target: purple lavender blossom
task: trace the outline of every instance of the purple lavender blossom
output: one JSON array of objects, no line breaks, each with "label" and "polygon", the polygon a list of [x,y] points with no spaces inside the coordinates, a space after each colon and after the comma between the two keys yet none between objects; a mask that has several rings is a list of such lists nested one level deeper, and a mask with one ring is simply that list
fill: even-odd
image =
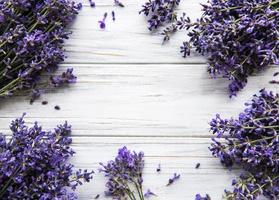
[{"label": "purple lavender blossom", "polygon": [[52,76],[50,77],[50,81],[53,86],[57,87],[61,86],[65,84],[75,83],[77,78],[74,74],[73,76],[73,68],[69,68],[65,71],[67,72],[64,72],[60,75]]},{"label": "purple lavender blossom", "polygon": [[69,38],[69,33],[66,28],[74,19],[78,12],[81,8],[81,4],[76,4],[72,1],[68,0],[63,0],[59,1],[55,0],[23,0],[0,0],[0,17],[1,21],[0,28],[0,97],[4,97],[12,95],[21,90],[31,90],[35,91],[38,83],[43,72],[52,72],[58,68],[58,64],[64,60],[65,56],[63,46],[64,40]]},{"label": "purple lavender blossom", "polygon": [[175,10],[176,6],[178,6],[180,2],[180,0],[149,0],[141,7],[143,7],[141,11],[138,13],[143,13],[146,17],[147,15],[148,29],[151,31],[155,29],[156,29],[162,25],[170,22],[175,21],[177,16]]},{"label": "purple lavender blossom", "polygon": [[149,189],[144,193],[144,197],[147,198],[151,197],[152,196],[158,196]]},{"label": "purple lavender blossom", "polygon": [[120,7],[125,7],[123,3],[118,0],[114,0],[115,5],[119,6]]},{"label": "purple lavender blossom", "polygon": [[81,170],[74,171],[73,165],[67,162],[75,152],[70,147],[72,140],[70,137],[71,131],[71,126],[66,122],[62,125],[59,126],[52,131],[44,131],[36,121],[32,127],[27,127],[24,121],[24,114],[23,116],[11,122],[10,129],[12,132],[12,138],[8,140],[4,135],[0,134],[0,191],[0,199],[67,199],[72,200],[77,199],[77,195],[73,191],[84,182],[89,182],[92,178],[92,172],[85,170]]},{"label": "purple lavender blossom", "polygon": [[101,29],[105,29],[106,27],[106,23],[105,22],[107,17],[107,13],[104,13],[103,19],[98,22]]},{"label": "purple lavender blossom", "polygon": [[96,6],[95,2],[93,0],[89,0],[90,7],[91,7],[95,8]]},{"label": "purple lavender blossom", "polygon": [[161,172],[161,164],[158,164],[158,166],[156,170],[157,172]]},{"label": "purple lavender blossom", "polygon": [[223,165],[230,168],[234,165],[237,165],[242,167],[244,171],[240,176],[238,180],[233,180],[233,191],[226,191],[225,196],[229,199],[242,199],[242,197],[250,199],[257,199],[261,194],[271,199],[276,199],[279,194],[279,164],[278,160],[279,152],[279,143],[278,139],[279,123],[279,94],[274,94],[263,89],[261,90],[259,95],[254,95],[251,101],[247,102],[244,111],[239,114],[238,118],[222,119],[219,114],[210,122],[211,130],[216,137],[212,139],[210,150],[215,157],[218,157]]},{"label": "purple lavender blossom", "polygon": [[174,173],[173,177],[168,180],[168,182],[167,186],[171,185],[172,184],[180,178],[180,174]]},{"label": "purple lavender blossom", "polygon": [[165,36],[164,41],[170,39],[170,34],[179,29],[185,29],[189,38],[181,47],[181,52],[185,58],[190,55],[191,49],[195,49],[199,54],[207,56],[208,60],[208,71],[213,77],[220,76],[229,79],[230,83],[228,87],[230,96],[236,96],[237,92],[246,86],[249,76],[265,69],[272,64],[278,64],[279,46],[278,38],[279,36],[279,18],[278,1],[270,0],[225,0],[209,0],[207,4],[203,5],[203,16],[195,22],[191,22],[190,18],[185,14],[173,24],[165,29],[162,34]]},{"label": "purple lavender blossom", "polygon": [[199,163],[197,163],[195,167],[195,169],[201,168],[200,167],[201,164]]},{"label": "purple lavender blossom", "polygon": [[112,14],[112,20],[115,21],[115,12],[113,10],[111,14]]},{"label": "purple lavender blossom", "polygon": [[136,153],[129,150],[124,146],[123,148],[119,149],[118,154],[115,159],[107,162],[107,164],[101,163],[100,164],[102,167],[99,172],[103,172],[108,179],[106,186],[108,190],[105,193],[106,196],[110,196],[116,199],[122,199],[124,196],[132,200],[136,199],[134,192],[132,188],[133,188],[137,191],[136,193],[141,200],[145,198],[142,189],[142,185],[143,181],[142,174],[144,166],[144,159],[143,161],[144,153],[142,152]]},{"label": "purple lavender blossom", "polygon": [[205,197],[201,196],[200,194],[196,194],[195,199],[196,200],[211,200],[210,196],[207,194],[206,193]]}]

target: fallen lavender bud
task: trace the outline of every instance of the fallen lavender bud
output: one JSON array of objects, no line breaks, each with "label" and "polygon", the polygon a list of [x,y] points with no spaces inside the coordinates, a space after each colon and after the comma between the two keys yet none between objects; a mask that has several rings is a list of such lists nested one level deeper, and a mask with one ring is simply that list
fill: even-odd
[{"label": "fallen lavender bud", "polygon": [[47,105],[48,103],[48,101],[42,101],[42,105]]},{"label": "fallen lavender bud", "polygon": [[103,19],[99,21],[99,25],[101,29],[105,29],[106,27],[106,23],[105,23],[107,16],[107,11],[105,14],[104,12]]},{"label": "fallen lavender bud", "polygon": [[207,194],[206,193],[205,197],[201,196],[200,194],[196,194],[195,199],[196,200],[211,200],[210,196]]},{"label": "fallen lavender bud", "polygon": [[93,198],[95,199],[99,199],[100,195],[98,194]]},{"label": "fallen lavender bud", "polygon": [[197,163],[195,167],[197,169],[200,167],[200,163]]},{"label": "fallen lavender bud", "polygon": [[148,29],[151,31],[155,29],[156,29],[162,25],[176,20],[177,16],[175,10],[176,6],[178,6],[180,2],[180,0],[149,0],[141,7],[143,7],[139,14],[143,13],[146,17],[147,15]]},{"label": "fallen lavender bud", "polygon": [[152,196],[158,196],[149,189],[144,193],[144,197],[147,198],[151,197]]},{"label": "fallen lavender bud", "polygon": [[174,173],[173,177],[168,180],[168,182],[167,186],[171,185],[172,184],[180,178],[180,174]]},{"label": "fallen lavender bud", "polygon": [[72,140],[70,136],[71,132],[71,126],[66,123],[58,126],[52,131],[43,131],[36,121],[32,127],[28,127],[24,121],[24,114],[23,116],[11,122],[10,129],[12,132],[12,138],[7,140],[5,136],[0,133],[0,186],[0,199],[67,199],[72,200],[77,199],[77,195],[73,191],[84,182],[89,182],[92,178],[92,172],[85,170],[81,170],[74,171],[74,166],[68,162],[75,152],[70,147]]},{"label": "fallen lavender bud", "polygon": [[125,7],[123,3],[118,0],[114,0],[115,5],[119,6],[120,7]]},{"label": "fallen lavender bud", "polygon": [[238,180],[233,180],[233,191],[225,191],[225,199],[256,199],[263,195],[270,199],[276,199],[279,194],[279,164],[278,160],[279,152],[279,142],[278,138],[279,124],[279,94],[274,94],[263,89],[261,90],[259,95],[254,95],[251,101],[245,103],[246,107],[243,112],[239,114],[238,118],[222,119],[219,114],[210,122],[211,130],[216,137],[212,139],[210,150],[215,157],[218,157],[223,165],[230,168],[234,165],[240,166],[245,171],[240,176]]},{"label": "fallen lavender bud", "polygon": [[112,11],[112,20],[115,21],[115,13],[116,12]]},{"label": "fallen lavender bud", "polygon": [[91,7],[95,8],[96,6],[95,2],[93,0],[89,0],[90,7]]},{"label": "fallen lavender bud", "polygon": [[157,172],[161,172],[161,164],[158,164],[158,166],[156,170]]}]

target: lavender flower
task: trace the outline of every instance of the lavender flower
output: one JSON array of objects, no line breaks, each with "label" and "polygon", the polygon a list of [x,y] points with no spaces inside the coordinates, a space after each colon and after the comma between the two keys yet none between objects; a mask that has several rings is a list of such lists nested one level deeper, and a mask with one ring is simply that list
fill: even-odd
[{"label": "lavender flower", "polygon": [[125,147],[119,149],[118,154],[115,159],[110,161],[106,164],[100,163],[102,167],[99,171],[103,172],[108,179],[106,186],[109,189],[105,192],[106,196],[110,196],[116,199],[120,199],[125,196],[132,200],[136,199],[134,190],[131,188],[134,188],[139,198],[142,200],[144,199],[144,195],[142,189],[142,185],[143,181],[142,174],[144,166],[144,162],[143,158],[144,156],[143,152],[135,153],[137,152],[132,152]]},{"label": "lavender flower", "polygon": [[161,164],[158,164],[158,166],[156,170],[157,172],[161,172]]},{"label": "lavender flower", "polygon": [[21,90],[31,90],[35,91],[38,83],[43,72],[52,72],[59,67],[57,65],[65,59],[63,45],[65,39],[68,39],[70,33],[66,31],[66,27],[73,21],[78,12],[82,4],[76,4],[72,1],[68,0],[46,0],[0,0],[0,21],[1,19],[0,29],[0,97],[10,96]]},{"label": "lavender flower", "polygon": [[225,0],[209,0],[207,4],[203,5],[203,16],[195,22],[191,22],[190,18],[184,14],[179,20],[169,27],[163,32],[164,40],[169,40],[170,34],[179,29],[186,29],[190,39],[184,42],[181,48],[181,52],[184,57],[189,56],[193,48],[202,55],[206,55],[208,59],[208,71],[213,77],[222,76],[230,80],[229,88],[230,96],[235,96],[237,92],[244,88],[248,80],[248,76],[254,73],[264,70],[271,64],[278,64],[279,47],[279,43],[278,39],[279,35],[279,18],[278,1],[272,0]]},{"label": "lavender flower", "polygon": [[96,7],[96,5],[94,1],[93,0],[89,0],[90,7],[94,7],[92,8]]},{"label": "lavender flower", "polygon": [[106,27],[106,26],[105,22],[107,17],[107,13],[104,13],[103,19],[99,21],[99,25],[101,29],[105,29]]},{"label": "lavender flower", "polygon": [[141,11],[138,13],[143,13],[146,17],[147,15],[148,29],[151,31],[157,28],[166,23],[168,23],[176,20],[177,14],[176,16],[175,10],[176,6],[178,6],[180,2],[180,0],[149,0],[141,7],[143,7]]},{"label": "lavender flower", "polygon": [[195,167],[195,169],[198,169],[200,167],[200,163],[197,163]]},{"label": "lavender flower", "polygon": [[23,116],[13,121],[10,126],[10,130],[12,131],[12,138],[8,141],[4,135],[0,135],[0,186],[0,199],[77,199],[77,195],[71,190],[75,190],[83,182],[90,182],[93,173],[86,170],[73,171],[73,165],[67,162],[72,155],[75,153],[70,147],[72,140],[69,136],[71,132],[71,126],[66,122],[62,125],[59,126],[52,131],[43,131],[42,127],[35,122],[32,127],[27,127],[24,121],[24,114]]},{"label": "lavender flower", "polygon": [[196,200],[211,200],[210,196],[209,196],[207,193],[205,197],[201,196],[200,194],[196,194],[195,199]]},{"label": "lavender flower", "polygon": [[158,196],[149,189],[144,193],[144,197],[148,198],[152,196]]},{"label": "lavender flower", "polygon": [[73,68],[68,68],[67,71],[62,73],[61,75],[53,76],[50,77],[50,81],[53,86],[58,87],[64,85],[64,84],[75,83],[77,78],[74,74],[73,76]]},{"label": "lavender flower", "polygon": [[[218,114],[210,123],[211,131],[218,136],[212,139],[210,150],[214,156],[218,157],[223,165],[230,168],[234,165],[238,165],[242,167],[245,172],[240,176],[239,180],[234,180],[233,183],[234,189],[232,192],[228,191],[224,192],[227,199],[242,199],[242,197],[249,199],[256,199],[262,194],[268,198],[275,199],[279,194],[279,163],[278,159],[279,153],[279,143],[278,139],[279,123],[279,94],[274,94],[263,89],[261,90],[259,95],[254,95],[251,101],[246,103],[246,107],[244,111],[240,113],[237,119],[222,119]],[[222,142],[220,138],[224,138],[226,142]]]},{"label": "lavender flower", "polygon": [[180,178],[180,174],[174,173],[173,177],[168,180],[168,182],[167,186],[171,185],[172,184]]},{"label": "lavender flower", "polygon": [[114,0],[115,5],[119,6],[120,7],[125,7],[123,3],[118,0]]},{"label": "lavender flower", "polygon": [[115,13],[116,12],[112,11],[112,20],[115,21]]}]

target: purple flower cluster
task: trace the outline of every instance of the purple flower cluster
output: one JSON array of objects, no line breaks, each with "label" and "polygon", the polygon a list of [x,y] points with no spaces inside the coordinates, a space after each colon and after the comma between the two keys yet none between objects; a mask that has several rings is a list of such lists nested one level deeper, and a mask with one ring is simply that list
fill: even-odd
[{"label": "purple flower cluster", "polygon": [[244,88],[248,80],[248,76],[265,69],[271,64],[279,64],[278,56],[279,54],[279,43],[278,39],[279,35],[279,12],[278,8],[279,2],[274,0],[210,0],[206,5],[202,5],[203,9],[203,16],[195,22],[191,22],[189,18],[184,14],[181,19],[171,26],[166,29],[163,33],[165,36],[164,40],[168,40],[170,34],[178,29],[190,29],[188,35],[190,39],[184,42],[181,51],[184,57],[189,56],[193,47],[198,52],[208,57],[208,71],[213,77],[222,76],[230,80],[229,88],[230,96],[235,96],[237,92]]},{"label": "purple flower cluster", "polygon": [[73,165],[66,162],[73,156],[74,152],[70,147],[72,140],[69,136],[71,132],[71,126],[66,122],[62,125],[60,125],[52,131],[46,132],[36,123],[31,127],[27,127],[23,119],[24,115],[22,117],[12,121],[10,128],[12,132],[12,138],[8,140],[4,135],[0,135],[0,199],[12,200],[13,199],[31,199],[48,200],[55,199],[59,200],[66,199],[77,199],[76,194],[70,190],[74,190],[84,181],[89,182],[92,177],[92,172],[84,170],[73,171]]},{"label": "purple flower cluster", "polygon": [[63,43],[65,39],[68,39],[70,33],[65,29],[74,19],[82,5],[69,0],[0,0],[0,85],[0,97],[3,97],[13,95],[14,92],[25,89],[30,90],[34,89],[40,78],[40,74],[43,72],[52,72],[58,67],[58,63],[64,60],[65,56],[64,55]]},{"label": "purple flower cluster", "polygon": [[141,7],[143,7],[141,11],[138,13],[143,13],[146,17],[147,15],[148,29],[151,31],[157,28],[166,23],[168,23],[176,20],[177,16],[175,12],[175,8],[179,5],[180,1],[181,0],[149,0]]},{"label": "purple flower cluster", "polygon": [[195,199],[196,200],[211,200],[210,196],[209,196],[207,193],[204,197],[199,194],[196,194]]},{"label": "purple flower cluster", "polygon": [[263,89],[261,90],[259,95],[254,95],[251,101],[246,103],[246,107],[244,112],[240,113],[237,119],[222,119],[218,114],[210,123],[211,131],[218,136],[212,139],[213,141],[210,150],[214,156],[218,157],[223,165],[230,168],[234,165],[241,166],[245,171],[238,180],[233,180],[234,189],[232,192],[228,191],[224,192],[227,199],[255,199],[261,195],[263,195],[271,199],[277,199],[279,195],[279,133],[279,94],[274,94]]},{"label": "purple flower cluster", "polygon": [[142,174],[144,166],[144,153],[142,152],[137,153],[129,151],[125,146],[118,150],[118,154],[115,159],[108,162],[107,164],[101,163],[99,164],[103,167],[99,171],[103,172],[108,179],[106,186],[109,189],[105,192],[106,196],[110,196],[114,198],[119,200],[123,198],[123,197],[127,197],[131,200],[136,200],[135,190],[140,200],[144,200],[144,196],[142,188],[143,179]]}]

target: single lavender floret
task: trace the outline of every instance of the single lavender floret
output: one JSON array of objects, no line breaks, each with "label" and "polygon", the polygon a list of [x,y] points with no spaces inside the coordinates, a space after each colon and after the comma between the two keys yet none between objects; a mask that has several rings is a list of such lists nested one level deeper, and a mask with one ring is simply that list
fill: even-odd
[{"label": "single lavender floret", "polygon": [[71,126],[66,122],[63,124],[58,126],[52,131],[45,131],[35,122],[33,126],[29,127],[26,124],[24,120],[25,113],[22,117],[18,118],[11,122],[10,129],[12,132],[12,137],[8,140],[4,135],[0,134],[0,192],[0,199],[10,200],[15,199],[66,199],[73,200],[78,198],[74,191],[80,185],[84,182],[89,182],[92,178],[92,172],[85,170],[74,170],[74,166],[68,162],[69,160],[75,153],[71,147],[72,140],[70,136],[71,132]]},{"label": "single lavender floret", "polygon": [[136,199],[136,195],[142,200],[144,199],[144,195],[142,190],[142,186],[143,180],[142,176],[144,165],[144,159],[143,161],[144,153],[142,152],[136,153],[129,150],[124,146],[123,148],[119,149],[118,154],[115,159],[107,162],[107,164],[101,163],[99,164],[103,167],[99,171],[104,173],[108,180],[107,184],[106,182],[107,191],[105,191],[105,195],[111,197],[115,199],[121,199],[126,197],[132,200]]},{"label": "single lavender floret", "polygon": [[171,185],[172,184],[180,178],[180,174],[174,173],[173,177],[168,180],[168,182],[167,186]]},{"label": "single lavender floret", "polygon": [[118,0],[114,0],[115,5],[116,5],[123,8],[124,7],[125,7],[123,3]]},{"label": "single lavender floret", "polygon": [[210,122],[211,132],[217,136],[212,139],[210,150],[215,157],[218,157],[223,165],[231,169],[234,164],[239,166],[245,171],[240,176],[238,180],[233,180],[233,191],[225,191],[225,195],[226,199],[240,199],[244,197],[248,199],[257,199],[261,195],[271,199],[276,199],[279,195],[279,158],[279,133],[279,93],[275,94],[262,89],[259,95],[254,95],[251,101],[247,102],[244,111],[239,114],[238,118],[223,119],[217,114],[215,118]]},{"label": "single lavender floret", "polygon": [[103,19],[98,22],[101,29],[105,29],[106,27],[106,23],[105,22],[107,17],[107,13],[108,12],[104,13]]},{"label": "single lavender floret", "polygon": [[138,13],[140,14],[144,14],[147,18],[148,25],[148,29],[151,31],[158,28],[162,25],[176,20],[177,14],[176,16],[175,8],[179,5],[180,1],[181,0],[149,0],[142,6],[142,10]]},{"label": "single lavender floret", "polygon": [[112,20],[115,21],[115,13],[116,12],[112,11]]},{"label": "single lavender floret", "polygon": [[199,168],[201,164],[199,163],[197,163],[195,167],[195,169],[198,169]]},{"label": "single lavender floret", "polygon": [[152,196],[158,196],[149,189],[144,193],[144,197],[148,198]]},{"label": "single lavender floret", "polygon": [[91,7],[95,8],[96,6],[95,2],[93,0],[89,0],[90,7]]},{"label": "single lavender floret", "polygon": [[156,170],[157,172],[161,172],[161,164],[158,164],[158,166]]}]

